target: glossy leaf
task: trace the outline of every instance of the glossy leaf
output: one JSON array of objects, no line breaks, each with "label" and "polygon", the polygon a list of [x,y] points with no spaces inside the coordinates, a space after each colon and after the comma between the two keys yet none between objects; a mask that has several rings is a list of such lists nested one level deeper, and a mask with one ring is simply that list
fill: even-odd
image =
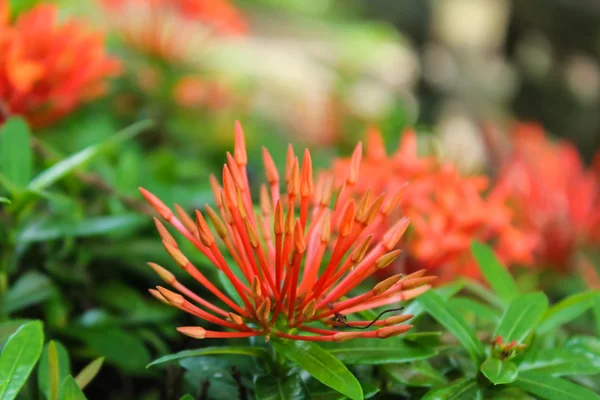
[{"label": "glossy leaf", "polygon": [[269,354],[265,349],[257,347],[245,346],[240,346],[238,347],[208,347],[192,350],[185,350],[177,353],[164,356],[150,363],[147,368],[157,365],[186,358],[210,355],[242,355],[260,358],[267,360],[269,359]]},{"label": "glossy leaf", "polygon": [[573,336],[567,340],[565,344],[565,348],[574,353],[583,355],[595,365],[600,365],[600,338],[598,337],[578,335],[579,336]]},{"label": "glossy leaf", "polygon": [[459,309],[465,312],[471,313],[477,318],[483,321],[494,322],[498,320],[501,316],[500,312],[496,309],[472,299],[467,297],[455,297],[449,300],[450,305]]},{"label": "glossy leaf", "polygon": [[291,341],[278,341],[273,341],[273,348],[280,354],[305,370],[315,378],[324,384],[336,390],[354,400],[363,400],[363,393],[360,384],[351,372],[336,358],[331,354],[319,346],[311,342]]},{"label": "glossy leaf", "polygon": [[477,339],[475,331],[467,324],[459,313],[453,308],[444,299],[434,292],[429,291],[418,297],[419,303],[423,305],[427,312],[454,335],[461,343],[467,351],[477,366],[484,360],[484,350],[481,342]]},{"label": "glossy leaf", "polygon": [[0,323],[0,351],[4,346],[8,340],[21,326],[30,321],[25,319],[13,319],[15,320],[10,320]]},{"label": "glossy leaf", "polygon": [[184,395],[184,396],[179,399],[181,400],[194,400],[196,399],[192,396],[193,395],[188,394]]},{"label": "glossy leaf", "polygon": [[0,173],[15,187],[19,190],[25,188],[30,181],[32,176],[33,164],[33,154],[30,141],[30,130],[26,122],[21,117],[13,117],[5,121],[0,128]]},{"label": "glossy leaf", "polygon": [[10,400],[14,399],[34,368],[42,352],[44,337],[42,324],[39,320],[26,323],[22,326],[11,336],[0,355],[0,382],[7,382],[0,390],[0,399],[5,400]]},{"label": "glossy leaf", "polygon": [[[442,286],[429,290],[434,292],[439,295],[442,299],[447,300],[451,298],[455,295],[462,290],[465,285],[465,281],[459,278],[458,280]],[[425,312],[425,310],[421,304],[417,301],[413,301],[402,311],[406,314],[413,314],[411,321],[417,320],[416,319]]]},{"label": "glossy leaf", "polygon": [[423,398],[423,400],[474,400],[483,398],[482,391],[475,380],[470,378],[463,378],[442,387],[430,390]]},{"label": "glossy leaf", "polygon": [[[312,380],[309,386],[309,396],[305,399],[316,400],[346,400],[349,398],[342,394],[318,382],[319,381]],[[379,388],[371,383],[363,381],[360,384],[363,391],[364,399],[368,399],[373,397],[379,392]]]},{"label": "glossy leaf", "polygon": [[422,347],[417,345],[404,343],[403,341],[390,339],[386,340],[376,339],[360,339],[362,340],[349,341],[341,343],[323,344],[329,353],[333,355],[346,365],[371,365],[400,363],[429,358],[434,356],[438,353],[434,349]]},{"label": "glossy leaf", "polygon": [[600,364],[593,359],[582,353],[578,353],[568,348],[553,348],[549,349],[544,349],[536,353],[534,357],[525,359],[519,366],[519,370],[529,370],[556,376],[584,375],[600,373]]},{"label": "glossy leaf", "polygon": [[141,121],[130,126],[118,132],[106,142],[90,146],[60,161],[37,176],[28,184],[28,189],[35,192],[43,190],[85,164],[100,154],[108,148],[118,144],[137,135],[152,125],[149,121]]},{"label": "glossy leaf", "polygon": [[277,378],[272,375],[267,375],[258,378],[255,382],[254,388],[256,400],[303,400],[307,398],[308,393],[303,381],[298,375],[293,375],[281,378]]},{"label": "glossy leaf", "polygon": [[7,197],[0,196],[0,203],[9,204],[11,203],[10,199],[6,198]]},{"label": "glossy leaf", "polygon": [[48,347],[48,362],[49,384],[49,393],[48,398],[51,400],[58,400],[59,380],[59,365],[58,354],[55,343],[54,341],[50,341]]},{"label": "glossy leaf", "polygon": [[511,302],[504,314],[494,336],[501,336],[506,343],[516,340],[518,343],[522,343],[530,332],[534,329],[548,308],[548,300],[545,294],[538,292],[521,295]]},{"label": "glossy leaf", "polygon": [[548,374],[529,371],[524,371],[519,374],[519,378],[513,383],[513,385],[534,395],[542,399],[553,400],[600,400],[600,396],[592,391],[584,387],[563,379],[554,377]]},{"label": "glossy leaf", "polygon": [[67,376],[62,382],[60,386],[59,397],[60,400],[86,400],[85,396],[75,381],[71,376]]},{"label": "glossy leaf", "polygon": [[83,389],[93,380],[100,370],[104,361],[104,357],[101,357],[94,360],[84,367],[75,378],[75,382],[76,381],[80,389],[84,390]]},{"label": "glossy leaf", "polygon": [[413,363],[398,364],[386,366],[384,368],[385,373],[392,379],[407,386],[426,387],[430,387],[443,385],[447,383],[447,379],[436,369],[431,366],[427,361],[421,361]]},{"label": "glossy leaf", "polygon": [[502,360],[492,357],[490,357],[482,364],[480,370],[494,385],[507,384],[515,381],[518,377],[518,373],[516,365],[510,361]]},{"label": "glossy leaf", "polygon": [[595,302],[600,296],[599,292],[594,291],[577,294],[570,296],[548,309],[537,328],[538,334],[543,334],[555,329],[564,324],[575,319],[581,315],[594,305]]},{"label": "glossy leaf", "polygon": [[500,262],[491,248],[483,243],[474,240],[471,245],[471,249],[480,268],[480,269],[487,281],[501,300],[506,304],[510,303],[519,293],[516,283],[506,268]]},{"label": "glossy leaf", "polygon": [[46,300],[55,294],[55,290],[49,278],[38,272],[32,271],[23,275],[14,283],[6,294],[2,299],[0,305],[0,310],[5,313],[12,313],[37,304]]},{"label": "glossy leaf", "polygon": [[55,393],[57,396],[60,384],[70,373],[70,361],[68,353],[64,346],[60,342],[52,341],[46,345],[42,353],[38,367],[38,386],[40,390],[48,399],[52,398],[50,395],[53,369],[50,365],[50,343],[53,343],[55,348],[57,367],[54,373]]}]

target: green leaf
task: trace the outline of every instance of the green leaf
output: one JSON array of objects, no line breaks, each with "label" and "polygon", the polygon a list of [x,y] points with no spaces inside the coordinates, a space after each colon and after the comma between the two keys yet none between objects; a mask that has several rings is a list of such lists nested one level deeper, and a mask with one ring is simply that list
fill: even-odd
[{"label": "green leaf", "polygon": [[23,275],[14,283],[6,294],[1,300],[0,305],[0,311],[9,314],[40,303],[46,300],[55,294],[55,290],[49,278],[38,272],[32,271]]},{"label": "green leaf", "polygon": [[494,385],[505,384],[513,382],[517,379],[518,373],[516,365],[510,361],[502,360],[496,358],[490,357],[482,364],[480,370]]},{"label": "green leaf", "polygon": [[59,380],[59,364],[58,355],[54,341],[50,341],[48,347],[48,362],[49,384],[49,394],[48,398],[51,400],[58,400]]},{"label": "green leaf", "polygon": [[426,361],[420,361],[420,362],[400,364],[385,366],[384,369],[385,373],[392,379],[407,386],[426,387],[432,387],[446,384],[447,380],[438,370],[434,368]]},{"label": "green leaf", "polygon": [[543,399],[552,400],[596,400],[600,399],[599,395],[588,389],[563,379],[554,377],[548,374],[528,371],[524,371],[519,374],[518,378],[513,385]]},{"label": "green leaf", "polygon": [[211,355],[241,355],[250,356],[267,360],[269,360],[269,354],[265,349],[257,347],[245,346],[241,346],[237,347],[208,347],[192,350],[185,350],[177,353],[164,356],[150,363],[147,368],[157,365],[182,359],[192,357]]},{"label": "green leaf", "polygon": [[465,348],[477,366],[482,362],[485,356],[483,346],[477,338],[475,332],[464,320],[460,314],[453,308],[444,299],[434,292],[429,291],[418,297],[417,301],[426,309],[428,313],[453,334],[461,343]]},{"label": "green leaf", "polygon": [[581,315],[594,305],[595,301],[600,297],[598,291],[590,291],[570,296],[553,306],[544,314],[540,323],[536,330],[539,334],[543,334],[555,329],[564,324],[575,319]]},{"label": "green leaf", "polygon": [[141,121],[130,126],[118,132],[106,142],[93,145],[86,148],[60,161],[37,176],[28,184],[28,189],[35,192],[45,189],[54,183],[91,160],[109,148],[118,144],[137,135],[152,125],[150,121]]},{"label": "green leaf", "polygon": [[527,336],[536,326],[548,308],[548,300],[545,294],[539,292],[521,295],[512,301],[505,312],[494,336],[501,336],[505,342],[509,343],[514,340],[521,344]]},{"label": "green leaf", "polygon": [[54,343],[57,364],[54,373],[55,394],[57,395],[58,393],[60,383],[70,374],[70,362],[68,353],[64,346],[59,342],[52,341],[46,345],[42,353],[38,366],[38,385],[40,392],[44,394],[46,398],[51,399],[52,373],[54,367],[50,366],[51,362],[50,351],[50,343]]},{"label": "green leaf", "polygon": [[89,383],[93,380],[100,370],[104,361],[104,357],[101,357],[94,360],[84,367],[75,378],[79,388],[83,390]]},{"label": "green leaf", "polygon": [[184,395],[184,396],[179,399],[181,400],[194,400],[196,399],[192,396],[193,395],[188,394]]},{"label": "green leaf", "polygon": [[346,365],[372,365],[400,363],[429,358],[434,356],[438,353],[434,349],[422,347],[417,345],[402,342],[401,340],[361,339],[363,340],[351,341],[340,343],[323,344],[324,348]]},{"label": "green leaf", "polygon": [[496,309],[472,299],[467,297],[456,297],[449,300],[449,304],[453,307],[455,307],[465,312],[468,312],[472,314],[483,321],[495,322],[501,317],[500,312]]},{"label": "green leaf", "polygon": [[423,400],[470,400],[481,399],[483,398],[482,391],[475,380],[470,378],[462,378],[443,387],[432,389],[423,397]]},{"label": "green leaf", "polygon": [[9,204],[11,203],[10,199],[6,198],[7,197],[0,196],[0,203]]},{"label": "green leaf", "polygon": [[538,352],[533,357],[527,357],[519,366],[520,371],[530,370],[555,376],[586,375],[600,373],[600,364],[597,359],[593,359],[586,354],[578,353],[572,349],[566,348],[553,348],[549,349],[544,349]]},{"label": "green leaf", "polygon": [[67,376],[62,382],[60,386],[59,395],[59,400],[86,400],[85,396],[75,381],[71,376]]},{"label": "green leaf", "polygon": [[[343,395],[336,391],[322,384],[315,380],[311,380],[309,387],[310,396],[307,397],[307,399],[316,400],[346,400],[349,398]],[[374,396],[379,392],[379,388],[371,383],[364,381],[360,383],[364,396],[364,399],[368,399]]]},{"label": "green leaf", "polygon": [[492,249],[488,246],[477,241],[473,241],[471,245],[471,249],[482,272],[487,281],[494,290],[500,299],[506,304],[510,303],[519,293],[519,291],[516,283],[506,268],[500,263]]},{"label": "green leaf", "polygon": [[8,340],[21,326],[30,321],[25,319],[13,319],[15,320],[10,320],[0,323],[0,351],[4,346]]},{"label": "green leaf", "polygon": [[600,365],[600,338],[596,337],[588,336],[578,336],[580,335],[569,338],[565,344],[565,347],[570,351],[576,354],[580,354],[584,356],[593,364],[597,366]]},{"label": "green leaf", "polygon": [[140,339],[136,336],[130,333],[115,327],[107,328],[75,329],[74,333],[91,348],[100,355],[105,357],[107,361],[125,370],[129,371],[141,369],[150,362],[150,356],[148,351]]},{"label": "green leaf", "polygon": [[82,237],[98,235],[104,235],[114,232],[121,232],[138,227],[146,223],[145,219],[135,214],[126,214],[124,215],[93,217],[87,218],[77,221],[55,220],[40,220],[26,227],[18,236],[18,241],[27,243],[53,240],[65,237]]},{"label": "green leaf", "polygon": [[307,390],[300,376],[296,375],[288,376],[280,379],[271,375],[267,375],[258,378],[255,382],[255,396],[257,400],[305,400],[308,396]]},{"label": "green leaf", "polygon": [[11,400],[15,398],[32,371],[39,358],[42,351],[44,338],[42,323],[39,321],[33,321],[25,324],[18,329],[9,339],[0,356],[0,382],[7,381],[5,385],[0,388],[0,399],[5,400]]},{"label": "green leaf", "polygon": [[364,398],[360,384],[352,374],[341,362],[328,352],[312,342],[308,342],[281,340],[273,340],[273,346],[276,351],[305,370],[315,378],[324,384],[336,390],[354,400],[361,400]]},{"label": "green leaf", "polygon": [[19,190],[24,189],[31,180],[33,167],[33,157],[30,140],[30,131],[26,122],[20,117],[8,118],[0,128],[0,173],[14,186]]},{"label": "green leaf", "polygon": [[595,321],[595,327],[596,333],[599,337],[600,335],[600,297],[596,297],[593,304],[592,309]]}]

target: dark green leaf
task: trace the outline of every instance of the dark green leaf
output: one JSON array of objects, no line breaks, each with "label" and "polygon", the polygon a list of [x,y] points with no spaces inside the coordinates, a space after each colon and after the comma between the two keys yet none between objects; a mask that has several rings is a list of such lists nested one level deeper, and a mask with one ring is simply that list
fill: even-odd
[{"label": "dark green leaf", "polygon": [[600,336],[600,297],[596,297],[593,304],[592,309],[595,321],[595,327],[597,335]]},{"label": "dark green leaf", "polygon": [[287,376],[280,379],[271,375],[267,375],[258,378],[255,382],[255,392],[256,400],[302,400],[310,398],[306,388],[300,376],[296,375]]},{"label": "dark green leaf", "polygon": [[472,314],[483,321],[495,322],[501,317],[500,312],[496,309],[481,303],[477,301],[467,297],[456,297],[449,300],[450,305],[457,308],[461,310]]},{"label": "dark green leaf", "polygon": [[[448,300],[461,290],[465,285],[465,280],[460,279],[453,282],[439,287],[429,291],[433,291],[445,300]],[[426,311],[418,301],[413,301],[402,311],[406,314],[413,314],[413,321]]]},{"label": "dark green leaf", "polygon": [[477,338],[474,331],[464,320],[460,314],[454,309],[441,297],[433,291],[429,291],[418,297],[418,300],[432,317],[445,327],[460,341],[476,364],[479,365],[483,360],[485,356],[483,346]]},{"label": "dark green leaf", "polygon": [[474,400],[483,398],[482,391],[474,379],[467,378],[463,378],[442,387],[430,390],[423,398],[423,400]]},{"label": "dark green leaf", "polygon": [[55,294],[55,291],[51,281],[44,274],[32,271],[27,273],[15,282],[3,298],[0,304],[0,310],[5,313],[12,313],[44,301]]},{"label": "dark green leaf", "polygon": [[516,365],[510,361],[500,360],[496,358],[490,357],[482,364],[480,370],[494,385],[505,384],[513,382],[517,379],[518,373]]},{"label": "dark green leaf", "polygon": [[434,356],[438,353],[434,349],[421,347],[417,345],[405,343],[401,340],[361,339],[363,340],[349,341],[341,343],[324,344],[323,346],[333,355],[346,365],[371,365],[400,363],[429,358]]},{"label": "dark green leaf", "polygon": [[[42,353],[38,367],[38,383],[39,389],[45,396],[45,397],[50,399],[50,374],[51,369],[49,365],[49,344],[47,344]],[[70,362],[68,353],[64,346],[59,342],[52,341],[49,343],[54,343],[58,364],[56,379],[56,393],[58,393],[59,385],[70,373]]]},{"label": "dark green leaf", "polygon": [[595,304],[596,299],[600,297],[598,291],[592,291],[573,295],[565,299],[548,309],[536,330],[540,334],[546,333],[580,316]]},{"label": "dark green leaf", "polygon": [[398,382],[408,386],[427,387],[439,386],[447,383],[447,379],[437,370],[430,365],[427,361],[418,361],[420,362],[402,364],[390,365],[384,367],[384,370],[389,377]]},{"label": "dark green leaf", "polygon": [[6,198],[7,197],[0,196],[0,203],[9,204],[11,203],[10,199]]},{"label": "dark green leaf", "polygon": [[552,348],[550,349],[544,349],[538,352],[532,357],[527,358],[519,365],[519,370],[530,370],[555,376],[580,375],[584,375],[600,373],[600,365],[592,359],[581,353],[579,353],[567,348]]},{"label": "dark green leaf", "polygon": [[18,238],[18,242],[35,242],[53,240],[65,237],[83,237],[97,235],[105,235],[112,232],[121,232],[133,229],[146,223],[145,219],[135,214],[128,214],[124,215],[97,217],[92,217],[77,221],[53,220],[42,220],[28,226],[21,232]]},{"label": "dark green leaf", "polygon": [[134,124],[118,132],[106,142],[90,146],[66,158],[44,171],[32,180],[28,185],[28,189],[35,192],[42,190],[46,188],[78,168],[85,164],[108,148],[118,144],[137,135],[152,125],[149,121],[143,121]]},{"label": "dark green leaf", "polygon": [[67,376],[62,382],[60,386],[59,397],[60,400],[86,400],[85,396],[75,381],[71,376]]},{"label": "dark green leaf", "polygon": [[49,392],[48,398],[51,400],[58,400],[59,382],[59,373],[60,375],[59,366],[59,362],[57,349],[54,341],[50,341],[48,347],[48,363],[49,385]]},{"label": "dark green leaf", "polygon": [[83,390],[95,377],[100,370],[104,361],[104,357],[101,357],[94,360],[84,367],[75,378],[76,383],[77,383],[79,388]]},{"label": "dark green leaf", "polygon": [[139,338],[130,333],[115,327],[106,327],[108,328],[79,329],[75,331],[77,336],[96,352],[100,355],[105,357],[107,361],[129,371],[138,369],[142,369],[150,362],[150,356],[148,351]]},{"label": "dark green leaf", "polygon": [[44,338],[42,323],[39,321],[32,321],[21,326],[10,338],[4,348],[0,356],[0,382],[7,381],[5,385],[0,388],[0,399],[5,400],[11,400],[15,398],[32,371],[39,358],[42,351]]},{"label": "dark green leaf", "polygon": [[586,388],[563,379],[554,377],[548,374],[529,371],[524,371],[519,374],[518,378],[513,385],[543,399],[552,400],[596,400],[600,399],[599,395]]},{"label": "dark green leaf", "polygon": [[519,293],[518,287],[509,272],[500,262],[491,248],[483,243],[473,241],[471,245],[471,249],[480,268],[487,281],[494,290],[500,299],[506,304],[510,303]]},{"label": "dark green leaf", "polygon": [[[343,395],[336,391],[326,386],[321,384],[317,380],[312,380],[309,387],[310,395],[309,399],[314,400],[346,400],[349,398]],[[368,382],[362,382],[360,384],[364,395],[364,399],[369,399],[376,395],[379,391],[378,387]]]},{"label": "dark green leaf", "polygon": [[33,167],[33,156],[30,141],[30,130],[25,121],[19,117],[13,117],[4,122],[0,129],[0,173],[13,185],[18,189],[24,189],[31,180]]},{"label": "dark green leaf", "polygon": [[150,367],[164,363],[178,360],[191,357],[195,357],[207,355],[233,355],[231,354],[250,356],[260,358],[267,360],[269,359],[269,353],[263,348],[247,346],[240,346],[238,347],[209,347],[193,350],[185,350],[178,353],[167,355],[155,360],[146,367]]},{"label": "dark green leaf", "polygon": [[196,399],[192,396],[193,395],[188,394],[184,395],[184,396],[179,399],[181,400],[194,400]]},{"label": "dark green leaf", "polygon": [[275,340],[273,344],[274,349],[280,354],[304,369],[315,378],[324,384],[355,400],[360,400],[364,399],[362,390],[359,383],[349,370],[337,359],[332,355],[314,343],[308,342],[281,340],[283,341]]},{"label": "dark green leaf", "polygon": [[505,342],[517,341],[518,343],[522,343],[530,332],[534,329],[548,308],[548,301],[546,295],[540,292],[523,294],[512,301],[505,312],[494,336],[501,336]]}]

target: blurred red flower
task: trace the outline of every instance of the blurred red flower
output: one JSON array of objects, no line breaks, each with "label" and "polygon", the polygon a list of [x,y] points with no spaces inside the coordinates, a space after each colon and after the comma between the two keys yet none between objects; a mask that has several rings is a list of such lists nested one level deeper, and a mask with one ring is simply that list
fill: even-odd
[{"label": "blurred red flower", "polygon": [[48,125],[63,117],[80,105],[103,94],[105,90],[105,78],[117,75],[120,70],[120,63],[106,54],[102,35],[91,31],[81,21],[69,20],[59,25],[57,18],[57,9],[51,5],[39,5],[19,16],[13,24],[8,19],[8,6],[6,0],[0,0],[0,123],[13,114],[22,115],[35,127]]},{"label": "blurred red flower", "polygon": [[183,61],[188,59],[192,51],[197,51],[200,44],[212,35],[243,35],[247,33],[247,24],[241,13],[227,0],[99,0],[106,10],[110,21],[128,44],[141,52],[169,61]]},{"label": "blurred red flower", "polygon": [[[232,310],[228,311],[202,298],[181,283],[166,269],[154,263],[148,265],[179,294],[160,286],[149,291],[159,300],[233,332],[213,331],[198,326],[177,328],[181,333],[197,338],[235,338],[274,335],[288,339],[312,341],[343,341],[358,338],[385,338],[406,332],[412,325],[401,325],[412,315],[398,315],[375,321],[347,320],[346,315],[414,298],[431,287],[427,284],[435,279],[422,270],[406,276],[394,275],[361,294],[351,296],[351,292],[378,270],[388,267],[400,253],[396,246],[408,226],[408,218],[401,218],[379,238],[374,239],[372,235],[396,206],[395,196],[364,197],[357,203],[344,187],[335,187],[333,178],[322,175],[314,185],[310,152],[306,149],[301,163],[290,144],[285,173],[286,192],[280,192],[280,176],[268,151],[263,149],[263,158],[268,185],[261,186],[259,207],[254,205],[246,172],[247,159],[243,132],[237,124],[234,155],[228,154],[223,170],[222,185],[213,177],[211,181],[215,197],[216,211],[207,205],[205,215],[196,210],[195,221],[176,205],[177,216],[154,195],[141,188],[142,194],[161,216],[199,250],[230,283],[235,296],[225,294],[203,275],[181,251],[177,242],[157,218],[156,224],[166,250],[178,265]],[[349,188],[358,177],[362,149],[359,144],[349,165],[342,173]],[[208,217],[217,235],[228,251],[230,261],[224,258],[204,215]],[[368,328],[372,330],[347,332],[347,328]],[[338,196],[334,206],[330,205],[334,193]],[[325,255],[327,250],[333,250],[329,257]]]},{"label": "blurred red flower", "polygon": [[[367,141],[367,153],[363,163],[362,177],[353,188],[356,193],[379,192],[404,192],[400,200],[400,210],[411,218],[411,229],[404,239],[404,245],[408,250],[394,272],[425,268],[435,271],[440,277],[439,282],[450,280],[460,275],[478,278],[479,272],[470,250],[470,243],[475,239],[491,244],[500,258],[506,263],[529,263],[531,259],[532,238],[515,229],[511,222],[511,210],[502,202],[485,196],[488,186],[488,179],[484,176],[462,177],[454,166],[440,163],[435,157],[418,155],[416,135],[411,129],[404,132],[397,150],[391,156],[387,155],[380,133],[377,129],[369,129]],[[339,177],[348,164],[348,160],[341,159],[335,163],[334,170]],[[397,217],[393,213],[390,219]]]},{"label": "blurred red flower", "polygon": [[597,176],[593,169],[586,169],[575,147],[566,141],[553,142],[546,136],[542,127],[535,124],[519,124],[513,132],[508,152],[502,157],[498,180],[491,196],[497,200],[507,202],[514,211],[517,227],[538,238],[534,253],[536,263],[542,266],[551,266],[558,269],[564,269],[575,261],[573,257],[577,251],[588,245],[600,243],[600,184]]}]

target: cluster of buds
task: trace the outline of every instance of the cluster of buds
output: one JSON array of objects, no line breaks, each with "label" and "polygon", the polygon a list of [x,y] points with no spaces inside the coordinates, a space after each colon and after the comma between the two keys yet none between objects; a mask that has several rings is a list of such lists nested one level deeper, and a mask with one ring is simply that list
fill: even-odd
[{"label": "cluster of buds", "polygon": [[518,344],[515,339],[509,343],[505,343],[502,337],[498,335],[491,341],[491,345],[492,355],[496,358],[503,360],[509,360],[515,357],[526,349],[526,344]]},{"label": "cluster of buds", "polygon": [[[400,210],[411,218],[411,230],[403,240],[407,253],[401,262],[389,272],[409,272],[423,268],[435,271],[440,277],[438,283],[453,279],[457,276],[479,277],[479,270],[470,251],[470,244],[475,239],[493,244],[497,253],[504,262],[530,263],[532,240],[512,226],[511,211],[504,202],[491,199],[485,196],[489,180],[484,176],[462,177],[455,166],[441,163],[435,156],[418,156],[416,135],[411,129],[402,133],[399,148],[388,157],[380,132],[373,128],[367,134],[367,153],[362,167],[364,173],[352,190],[358,195],[372,191],[406,190],[400,202]],[[342,158],[335,163],[334,169],[340,181],[350,161]],[[390,222],[398,216],[391,214]]]},{"label": "cluster of buds", "polygon": [[0,124],[10,115],[21,115],[34,127],[46,126],[62,118],[82,104],[103,94],[105,89],[105,79],[117,75],[120,71],[120,63],[106,54],[102,35],[91,31],[82,23],[73,19],[58,23],[56,6],[50,5],[39,5],[19,15],[13,23],[9,18],[9,6],[7,0],[0,0]]},{"label": "cluster of buds", "polygon": [[[222,185],[211,176],[216,208],[206,205],[204,213],[196,210],[194,220],[177,204],[175,214],[155,196],[143,188],[143,195],[165,221],[178,231],[229,280],[236,293],[237,301],[223,292],[204,276],[181,251],[176,241],[163,224],[156,218],[156,224],[166,250],[180,267],[229,308],[225,309],[199,296],[180,282],[166,269],[154,263],[149,264],[171,289],[159,286],[149,292],[161,301],[230,331],[216,331],[197,326],[177,328],[181,333],[196,338],[239,338],[274,335],[283,338],[311,341],[341,341],[358,338],[386,338],[406,332],[412,325],[400,324],[410,319],[411,315],[394,316],[373,322],[353,318],[347,319],[348,315],[414,298],[428,290],[434,277],[425,275],[425,269],[408,275],[393,275],[362,294],[350,295],[375,272],[389,266],[401,252],[396,247],[409,224],[408,218],[401,218],[377,240],[374,235],[398,204],[402,192],[375,197],[370,192],[357,200],[353,198],[351,187],[357,183],[362,154],[360,143],[355,150],[343,184],[337,187],[333,174],[321,173],[314,183],[310,152],[306,149],[301,162],[289,145],[285,175],[286,190],[282,194],[280,176],[268,151],[263,148],[263,160],[268,184],[260,187],[259,211],[255,213],[247,173],[247,158],[244,135],[240,125],[236,122],[234,155],[227,153],[227,162],[223,167]],[[228,261],[223,254],[217,240],[226,248],[232,261]],[[353,328],[367,328],[371,330],[348,331]],[[209,227],[209,220],[217,236]]]}]

